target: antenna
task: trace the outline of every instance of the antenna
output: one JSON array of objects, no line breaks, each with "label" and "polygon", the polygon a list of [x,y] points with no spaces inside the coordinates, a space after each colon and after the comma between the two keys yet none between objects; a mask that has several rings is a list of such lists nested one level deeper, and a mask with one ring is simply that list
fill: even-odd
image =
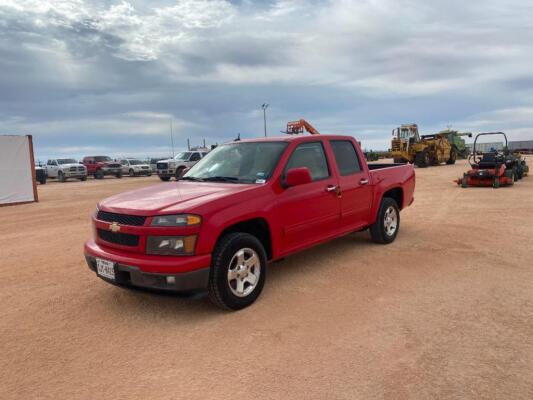
[{"label": "antenna", "polygon": [[170,135],[171,139],[172,153],[172,157],[176,156],[175,155],[174,146],[173,134],[173,130],[172,117],[170,120]]}]

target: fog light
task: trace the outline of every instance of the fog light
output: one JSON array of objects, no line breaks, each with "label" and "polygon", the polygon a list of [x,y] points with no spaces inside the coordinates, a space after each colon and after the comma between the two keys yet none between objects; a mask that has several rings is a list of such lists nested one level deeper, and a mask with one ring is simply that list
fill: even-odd
[{"label": "fog light", "polygon": [[174,284],[176,283],[176,279],[175,276],[167,276],[166,279],[167,284]]}]

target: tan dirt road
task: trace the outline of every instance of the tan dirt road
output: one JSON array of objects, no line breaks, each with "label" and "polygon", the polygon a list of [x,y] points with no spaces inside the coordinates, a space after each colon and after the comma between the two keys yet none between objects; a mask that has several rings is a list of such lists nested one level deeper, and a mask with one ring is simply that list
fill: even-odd
[{"label": "tan dirt road", "polygon": [[264,293],[255,305],[238,313],[221,312],[207,301],[159,296],[123,290],[104,283],[86,268],[82,252],[83,241],[91,235],[89,217],[98,199],[126,190],[157,183],[157,178],[107,178],[101,181],[50,183],[39,187],[40,203],[0,208],[0,399],[462,399],[533,399],[533,177],[528,177],[511,188],[491,189],[461,189],[450,182],[465,170],[464,160],[455,165],[417,170],[416,203],[402,213],[401,232],[392,246],[371,244],[365,232],[347,236],[271,265]]}]

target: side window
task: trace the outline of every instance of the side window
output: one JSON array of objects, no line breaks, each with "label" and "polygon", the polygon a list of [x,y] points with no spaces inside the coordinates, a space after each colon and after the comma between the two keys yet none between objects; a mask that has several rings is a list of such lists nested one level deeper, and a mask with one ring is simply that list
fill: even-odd
[{"label": "side window", "polygon": [[126,160],[122,160],[119,162],[123,165],[128,165],[128,162]]},{"label": "side window", "polygon": [[193,153],[190,158],[189,161],[199,161],[201,158],[200,153]]},{"label": "side window", "polygon": [[330,142],[331,144],[338,168],[341,176],[351,175],[362,171],[358,157],[355,149],[351,141],[339,140],[334,140]]},{"label": "side window", "polygon": [[290,158],[285,169],[285,173],[288,169],[303,167],[307,167],[310,171],[313,181],[324,179],[330,176],[329,170],[326,157],[323,146],[321,142],[314,142],[310,143],[305,143],[301,144],[295,149]]}]

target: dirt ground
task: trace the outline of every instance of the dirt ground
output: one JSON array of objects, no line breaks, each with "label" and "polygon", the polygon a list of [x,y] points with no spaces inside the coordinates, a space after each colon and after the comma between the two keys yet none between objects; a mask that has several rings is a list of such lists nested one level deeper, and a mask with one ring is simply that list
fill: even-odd
[{"label": "dirt ground", "polygon": [[158,183],[157,177],[62,183],[51,182],[38,188],[40,203],[0,208],[0,399],[438,399],[533,399],[533,177],[528,177],[511,188],[460,188],[450,182],[466,169],[464,160],[455,165],[417,170],[416,202],[402,213],[401,230],[396,241],[388,246],[373,245],[365,232],[344,237],[271,265],[263,294],[255,305],[239,312],[221,312],[206,300],[163,296],[128,291],[106,284],[87,268],[82,253],[82,244],[91,234],[89,217],[99,199],[124,190]]}]

